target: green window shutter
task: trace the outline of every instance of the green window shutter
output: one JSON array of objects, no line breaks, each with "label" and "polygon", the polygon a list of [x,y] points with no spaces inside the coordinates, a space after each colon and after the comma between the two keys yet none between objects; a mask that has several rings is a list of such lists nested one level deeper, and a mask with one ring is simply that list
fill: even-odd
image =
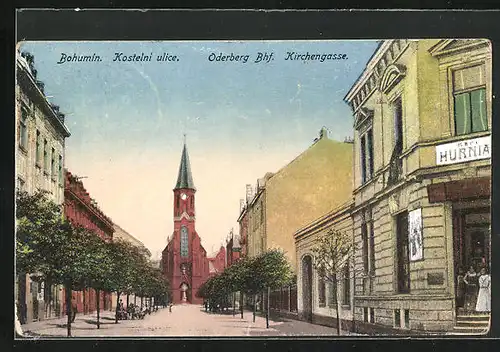
[{"label": "green window shutter", "polygon": [[471,106],[472,114],[472,132],[476,132],[485,131],[488,129],[488,124],[486,112],[486,93],[484,88],[475,90],[470,93]]},{"label": "green window shutter", "polygon": [[455,95],[455,130],[457,135],[461,135],[471,133],[470,112],[470,93],[463,93]]}]

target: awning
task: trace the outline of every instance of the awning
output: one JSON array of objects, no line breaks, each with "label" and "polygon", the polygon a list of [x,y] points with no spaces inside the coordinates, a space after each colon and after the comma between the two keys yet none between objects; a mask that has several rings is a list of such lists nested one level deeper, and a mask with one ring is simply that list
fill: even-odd
[{"label": "awning", "polygon": [[457,201],[469,199],[484,198],[491,198],[491,179],[488,175],[487,177],[473,178],[456,181],[445,182],[441,183],[433,184],[427,186],[428,197],[430,203],[449,201]]}]

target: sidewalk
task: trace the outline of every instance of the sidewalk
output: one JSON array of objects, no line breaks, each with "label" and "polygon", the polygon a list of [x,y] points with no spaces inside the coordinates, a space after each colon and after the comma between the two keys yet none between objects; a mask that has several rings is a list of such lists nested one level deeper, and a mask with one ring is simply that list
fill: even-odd
[{"label": "sidewalk", "polygon": [[[24,336],[28,337],[33,336],[45,335],[46,332],[49,335],[54,335],[55,331],[61,332],[61,328],[66,329],[67,319],[66,315],[60,318],[55,318],[42,320],[21,325],[21,327]],[[80,329],[88,329],[91,323],[93,329],[97,329],[97,312],[85,315],[82,313],[78,313],[75,320],[71,325],[71,328]],[[100,321],[101,325],[107,324],[111,321],[115,321],[115,312],[103,311],[100,314]]]}]

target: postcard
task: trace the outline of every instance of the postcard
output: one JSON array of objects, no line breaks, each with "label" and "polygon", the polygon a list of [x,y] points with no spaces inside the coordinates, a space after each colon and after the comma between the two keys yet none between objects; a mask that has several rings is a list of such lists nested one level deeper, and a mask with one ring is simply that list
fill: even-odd
[{"label": "postcard", "polygon": [[17,338],[197,337],[386,336],[467,336],[488,334],[491,318],[491,215],[492,45],[488,39],[380,39],[376,40],[46,41],[19,41],[16,54],[16,242],[15,310]]}]

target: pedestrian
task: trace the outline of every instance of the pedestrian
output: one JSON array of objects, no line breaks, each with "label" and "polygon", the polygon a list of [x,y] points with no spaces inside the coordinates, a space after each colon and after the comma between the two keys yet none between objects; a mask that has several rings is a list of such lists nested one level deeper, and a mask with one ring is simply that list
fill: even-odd
[{"label": "pedestrian", "polygon": [[478,276],[472,264],[469,269],[465,275],[463,280],[466,284],[465,307],[468,312],[473,311],[476,304],[476,298],[478,290],[477,286],[478,282]]},{"label": "pedestrian", "polygon": [[491,278],[487,271],[486,267],[483,267],[480,272],[480,277],[479,275],[478,281],[479,289],[477,298],[476,309],[477,312],[491,312]]},{"label": "pedestrian", "polygon": [[74,296],[71,302],[71,314],[72,312],[71,320],[70,320],[72,324],[75,321],[78,308],[77,305],[76,298],[75,300]]},{"label": "pedestrian", "polygon": [[172,310],[172,305],[173,305],[171,301],[169,304],[169,311],[171,314]]}]

